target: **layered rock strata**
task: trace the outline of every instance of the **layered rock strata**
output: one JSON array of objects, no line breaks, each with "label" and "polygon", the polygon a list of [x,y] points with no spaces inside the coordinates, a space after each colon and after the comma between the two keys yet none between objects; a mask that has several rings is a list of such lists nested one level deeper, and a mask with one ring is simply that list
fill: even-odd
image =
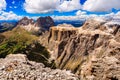
[{"label": "layered rock strata", "polygon": [[40,42],[45,46],[46,46],[51,53],[53,59],[55,60],[57,68],[63,69],[67,69],[72,71],[73,73],[78,74],[80,75],[81,79],[82,80],[119,80],[120,78],[120,36],[120,25],[115,23],[116,24],[110,24],[108,21],[92,19],[85,22],[85,23],[82,27],[78,28],[61,26],[53,27],[50,28],[50,32],[46,32],[44,35],[40,36]]}]

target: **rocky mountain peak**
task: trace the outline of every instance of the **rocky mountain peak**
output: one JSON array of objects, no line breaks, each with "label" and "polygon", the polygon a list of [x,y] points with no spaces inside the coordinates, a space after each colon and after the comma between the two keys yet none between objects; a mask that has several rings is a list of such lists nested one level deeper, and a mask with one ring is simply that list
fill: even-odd
[{"label": "rocky mountain peak", "polygon": [[49,16],[45,17],[40,17],[35,21],[32,19],[30,19],[26,17],[23,18],[19,21],[17,26],[24,28],[26,30],[31,32],[35,34],[41,34],[47,30],[50,30],[48,29],[52,26],[54,26],[54,22],[52,18]]},{"label": "rocky mountain peak", "polygon": [[54,26],[54,22],[52,18],[49,16],[45,17],[39,17],[36,21],[35,26],[37,26],[41,27],[46,30],[50,30],[48,29],[52,26]]},{"label": "rocky mountain peak", "polygon": [[18,23],[18,25],[23,25],[23,26],[27,25],[35,23],[34,22],[34,20],[32,19],[30,19],[26,17],[22,18]]}]

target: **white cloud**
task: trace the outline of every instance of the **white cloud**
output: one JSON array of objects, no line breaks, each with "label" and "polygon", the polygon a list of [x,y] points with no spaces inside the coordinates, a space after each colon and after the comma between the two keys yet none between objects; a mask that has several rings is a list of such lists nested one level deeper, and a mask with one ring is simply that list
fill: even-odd
[{"label": "white cloud", "polygon": [[[77,21],[75,20],[79,21],[84,20],[90,17],[86,14],[86,12],[79,10],[75,13],[77,15],[71,16],[52,16],[52,18],[56,21],[64,20],[73,21]],[[91,16],[93,16],[92,14]]]},{"label": "white cloud", "polygon": [[84,11],[78,10],[75,14],[77,15],[71,16],[52,16],[53,19],[57,21],[63,20],[67,20],[71,21],[80,20],[78,21],[90,19],[92,18],[100,20],[101,19],[109,20],[114,19],[119,19],[120,21],[120,12],[116,13],[112,13],[114,12],[107,14],[100,15],[94,14],[89,14],[89,15]]},{"label": "white cloud", "polygon": [[52,17],[55,21],[66,20],[70,20],[68,21],[72,20],[70,21],[74,20],[78,20],[79,18],[75,16],[52,16]]},{"label": "white cloud", "polygon": [[58,6],[57,10],[60,12],[67,12],[75,10],[81,9],[82,7],[80,3],[80,0],[68,0],[70,1],[66,0],[62,0],[60,5]]},{"label": "white cloud", "polygon": [[6,1],[4,0],[0,0],[0,11],[6,9]]},{"label": "white cloud", "polygon": [[120,11],[119,11],[115,14],[118,15],[120,16]]},{"label": "white cloud", "polygon": [[36,1],[32,0],[25,0],[24,7],[25,11],[29,13],[46,13],[54,11],[58,5],[60,1],[58,0],[34,0]]},{"label": "white cloud", "polygon": [[84,15],[86,15],[86,12],[84,11],[78,10],[76,13],[77,16]]},{"label": "white cloud", "polygon": [[17,6],[14,6],[14,8],[17,8]]},{"label": "white cloud", "polygon": [[13,9],[14,8],[15,9],[19,7],[16,6],[9,6],[9,8]]},{"label": "white cloud", "polygon": [[15,1],[12,1],[12,4],[15,4]]},{"label": "white cloud", "polygon": [[65,12],[67,12],[75,10],[81,9],[82,5],[81,7],[80,0],[35,0],[37,1],[31,0],[25,0],[24,7],[25,11],[29,13],[46,13],[54,11]]},{"label": "white cloud", "polygon": [[120,0],[88,0],[84,3],[83,8],[84,10],[96,12],[101,12],[110,11],[114,8],[115,9],[120,9]]},{"label": "white cloud", "polygon": [[12,9],[14,7],[10,6],[8,7]]},{"label": "white cloud", "polygon": [[22,18],[24,16],[19,16],[17,15],[13,12],[12,11],[8,12],[1,11],[0,16],[0,20],[18,20]]},{"label": "white cloud", "polygon": [[120,23],[120,12],[119,10],[116,14],[114,13],[112,17],[114,18],[112,19],[118,20]]}]

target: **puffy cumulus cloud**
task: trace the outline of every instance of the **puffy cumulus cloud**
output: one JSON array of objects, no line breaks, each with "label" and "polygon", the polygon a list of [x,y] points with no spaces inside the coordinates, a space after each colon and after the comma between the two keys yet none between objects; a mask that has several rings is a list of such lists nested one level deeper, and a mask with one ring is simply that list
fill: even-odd
[{"label": "puffy cumulus cloud", "polygon": [[29,13],[46,13],[54,11],[65,12],[67,12],[75,10],[81,9],[82,5],[81,7],[80,0],[34,0],[36,1],[32,0],[25,0],[24,7],[25,11]]},{"label": "puffy cumulus cloud", "polygon": [[103,19],[108,20],[115,19],[119,19],[120,21],[120,12],[116,13],[112,13],[114,12],[107,14],[99,15],[95,14],[91,14],[87,15],[86,12],[78,10],[75,14],[77,15],[71,16],[52,16],[53,19],[57,21],[63,20],[67,20],[71,21],[69,20],[73,21],[77,20],[82,21],[80,20],[85,20],[93,18],[99,20]]},{"label": "puffy cumulus cloud", "polygon": [[[53,19],[56,21],[60,21],[61,20],[75,21],[75,20],[80,20],[81,19],[82,20],[82,18],[80,16],[52,16]],[[84,18],[83,19],[84,19]]]},{"label": "puffy cumulus cloud", "polygon": [[60,1],[58,0],[25,0],[24,7],[25,11],[29,13],[46,13],[54,11],[59,4]]},{"label": "puffy cumulus cloud", "polygon": [[71,21],[77,21],[75,20],[79,21],[83,21],[89,19],[95,19],[99,21],[106,21],[119,22],[120,24],[120,11],[119,11],[116,13],[112,12],[107,14],[103,14],[99,15],[95,14],[89,14],[88,16],[87,12],[79,10],[75,13],[77,15],[71,16],[50,16],[56,21],[66,20]]},{"label": "puffy cumulus cloud", "polygon": [[[85,20],[90,17],[88,16],[90,15],[86,15],[86,12],[83,12],[79,10],[75,13],[77,15],[71,16],[52,16],[52,18],[56,21],[64,20],[73,21],[80,21]],[[91,16],[92,16],[92,15],[91,14]]]},{"label": "puffy cumulus cloud", "polygon": [[82,15],[86,15],[86,12],[84,11],[78,10],[75,14],[78,16]]},{"label": "puffy cumulus cloud", "polygon": [[58,6],[57,10],[61,12],[66,12],[76,10],[83,8],[82,7],[80,3],[80,0],[62,0],[60,5]]},{"label": "puffy cumulus cloud", "polygon": [[110,1],[106,0],[88,0],[84,3],[83,8],[83,9],[88,11],[99,12],[112,11],[113,7],[115,9],[120,9],[120,0],[108,0]]},{"label": "puffy cumulus cloud", "polygon": [[90,18],[94,18],[103,17],[111,14],[104,15],[90,14],[88,16],[87,12],[79,10],[75,13],[77,15],[71,16],[50,16],[56,21],[66,20],[71,21],[84,21]]},{"label": "puffy cumulus cloud", "polygon": [[5,0],[0,0],[0,11],[6,9],[6,5],[7,5]]},{"label": "puffy cumulus cloud", "polygon": [[13,12],[12,11],[8,12],[1,11],[0,14],[0,20],[18,20],[22,18],[24,16],[19,16],[17,15]]},{"label": "puffy cumulus cloud", "polygon": [[113,13],[112,16],[114,20],[118,20],[120,23],[120,11],[116,12],[118,13]]}]

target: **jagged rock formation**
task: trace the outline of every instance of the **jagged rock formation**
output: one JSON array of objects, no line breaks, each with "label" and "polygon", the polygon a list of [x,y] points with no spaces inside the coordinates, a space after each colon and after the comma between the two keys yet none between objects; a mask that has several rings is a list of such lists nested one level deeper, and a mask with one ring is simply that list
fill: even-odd
[{"label": "jagged rock formation", "polygon": [[50,30],[48,29],[52,26],[54,26],[54,22],[52,18],[49,16],[45,17],[42,17],[38,18],[35,24],[35,26],[40,26],[45,30]]},{"label": "jagged rock formation", "polygon": [[118,24],[110,24],[109,21],[99,20],[93,19],[85,22],[85,24],[81,27],[80,28],[68,27],[62,26],[64,27],[52,27],[50,28],[50,32],[43,34],[45,35],[40,36],[40,42],[49,49],[52,55],[52,58],[55,59],[56,64],[58,68],[72,70],[73,73],[78,74],[80,75],[81,79],[82,80],[119,80],[120,78],[120,36],[120,25]]},{"label": "jagged rock formation", "polygon": [[29,19],[26,17],[25,17],[19,21],[17,26],[22,28],[28,31],[33,33],[34,34],[41,34],[41,31],[39,26],[35,26],[34,21],[33,19]]},{"label": "jagged rock formation", "polygon": [[50,30],[48,29],[52,26],[54,26],[54,22],[52,18],[48,16],[49,17],[42,17],[38,18],[35,22],[33,19],[29,19],[26,17],[25,17],[19,21],[17,26],[19,26],[30,32],[32,32],[34,34],[40,34],[45,31],[48,30]]},{"label": "jagged rock formation", "polygon": [[56,69],[54,70],[46,67],[45,69],[45,67],[42,63],[38,63],[31,61],[28,60],[25,55],[21,54],[12,54],[8,55],[5,59],[0,59],[0,80],[79,80],[78,76],[73,74],[69,71]]},{"label": "jagged rock formation", "polygon": [[22,25],[25,26],[30,24],[34,24],[34,20],[33,19],[29,19],[26,17],[22,18],[18,23],[18,25]]}]

